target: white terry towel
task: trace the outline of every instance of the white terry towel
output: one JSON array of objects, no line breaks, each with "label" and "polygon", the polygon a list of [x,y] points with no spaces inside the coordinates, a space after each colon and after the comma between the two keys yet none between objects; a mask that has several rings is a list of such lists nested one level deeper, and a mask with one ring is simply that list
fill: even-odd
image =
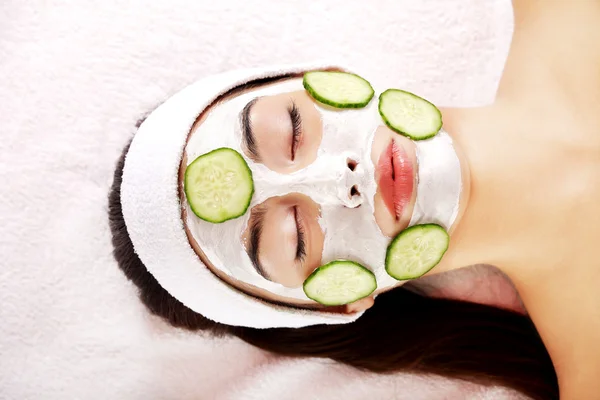
[{"label": "white terry towel", "polygon": [[382,0],[375,3],[358,0],[285,1],[183,0],[130,1],[104,0],[5,0],[0,3],[0,226],[0,399],[121,399],[128,400],[207,399],[256,400],[295,399],[357,400],[370,397],[385,399],[510,399],[511,393],[439,379],[423,379],[400,374],[382,376],[360,372],[320,360],[295,361],[272,357],[234,339],[214,340],[174,329],[148,314],[112,258],[107,216],[107,195],[117,157],[134,132],[135,121],[181,88],[206,75],[242,67],[301,62],[328,56],[356,67],[378,87],[399,86],[420,93],[439,105],[475,105],[492,101],[509,45],[511,32],[511,9],[509,0],[452,0],[444,1]]}]

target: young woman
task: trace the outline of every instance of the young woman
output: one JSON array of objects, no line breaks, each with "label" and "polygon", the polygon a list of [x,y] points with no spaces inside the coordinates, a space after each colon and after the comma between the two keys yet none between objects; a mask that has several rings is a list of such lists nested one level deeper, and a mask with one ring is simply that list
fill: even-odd
[{"label": "young woman", "polygon": [[[432,139],[416,141],[393,132],[379,116],[375,99],[362,109],[333,109],[316,100],[302,85],[302,73],[317,69],[335,70],[335,66],[304,66],[236,71],[207,78],[181,91],[155,110],[143,123],[118,164],[110,197],[110,217],[116,259],[127,276],[139,287],[143,303],[176,326],[223,335],[233,335],[269,351],[285,355],[325,357],[374,372],[407,371],[438,374],[489,384],[503,384],[539,399],[593,399],[600,389],[600,291],[600,263],[592,252],[600,230],[600,1],[514,1],[515,31],[511,50],[494,105],[470,109],[442,109],[443,127]],[[449,249],[431,274],[481,263],[496,265],[512,279],[524,302],[530,317],[502,309],[452,300],[434,299],[415,294],[385,272],[385,252],[392,239],[411,226],[433,223],[450,233]],[[191,203],[187,170],[195,159],[223,146],[238,151],[250,168],[255,189],[247,213],[221,224],[200,219]],[[356,261],[372,271],[378,288],[373,293],[345,305],[327,306],[308,297],[301,286],[320,265],[339,259]],[[217,202],[228,193],[211,191]],[[215,180],[226,182],[226,167]],[[200,192],[214,184],[204,180]]]}]

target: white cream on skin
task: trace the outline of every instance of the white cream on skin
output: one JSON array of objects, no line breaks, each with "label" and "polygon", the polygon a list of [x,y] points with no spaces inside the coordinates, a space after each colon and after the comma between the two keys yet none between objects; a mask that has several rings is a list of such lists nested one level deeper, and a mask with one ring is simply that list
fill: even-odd
[{"label": "white cream on skin", "polygon": [[417,186],[417,197],[410,225],[429,223],[435,223],[440,225],[448,231],[456,220],[459,210],[460,195],[462,190],[462,175],[460,162],[453,145],[452,138],[442,129],[434,138],[422,141],[416,141],[416,154],[418,163]]},{"label": "white cream on skin", "polygon": [[[382,124],[375,98],[365,109],[331,110],[315,105],[322,118],[323,134],[316,160],[306,168],[291,174],[281,174],[249,159],[241,149],[241,129],[239,115],[246,104],[254,98],[302,90],[302,79],[292,79],[230,99],[213,107],[186,146],[188,165],[197,157],[219,147],[233,148],[242,154],[253,173],[255,192],[250,207],[254,207],[272,197],[295,193],[304,194],[320,205],[321,213],[320,224],[325,234],[322,264],[341,258],[356,261],[373,271],[377,279],[378,288],[392,287],[398,283],[384,271],[385,251],[391,239],[382,234],[374,219],[374,196],[377,188],[374,176],[375,169],[370,157],[375,130]],[[417,144],[418,174],[417,201],[410,225],[427,222],[436,222],[448,229],[456,219],[462,183],[460,165],[449,136],[443,131],[435,137]],[[220,224],[213,224],[196,218],[186,202],[187,224],[193,236],[215,267],[236,279],[282,296],[306,300],[302,287],[289,288],[265,279],[256,272],[241,240],[242,233],[247,225],[250,212],[239,218]],[[347,166],[348,157],[359,163],[353,172]],[[355,184],[362,195],[350,198],[350,190]]]}]

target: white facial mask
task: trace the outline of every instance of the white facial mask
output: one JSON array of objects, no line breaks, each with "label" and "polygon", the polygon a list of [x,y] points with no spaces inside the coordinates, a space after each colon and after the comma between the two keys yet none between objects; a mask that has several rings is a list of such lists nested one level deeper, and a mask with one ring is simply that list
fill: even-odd
[{"label": "white facial mask", "polygon": [[[291,174],[280,174],[250,160],[241,149],[241,129],[239,115],[247,103],[255,98],[300,90],[304,90],[301,79],[294,79],[240,95],[213,107],[188,143],[186,150],[188,164],[201,155],[220,147],[231,147],[242,154],[253,173],[255,192],[250,207],[254,207],[272,197],[295,193],[305,194],[321,207],[320,224],[325,234],[322,264],[338,259],[357,261],[375,273],[379,289],[393,286],[399,283],[385,272],[385,255],[390,239],[382,234],[375,221],[373,204],[376,186],[370,154],[375,131],[382,123],[375,98],[365,109],[329,110],[316,105],[323,121],[323,133],[316,160],[306,168]],[[209,260],[220,270],[236,279],[282,296],[306,300],[302,287],[288,288],[265,279],[256,272],[241,240],[242,233],[247,226],[250,212],[239,218],[220,224],[212,224],[195,217],[186,202],[188,227]],[[452,221],[456,216],[428,214],[457,207],[460,191],[460,165],[449,140],[450,147],[417,144],[419,165],[431,165],[431,157],[441,157],[452,170],[445,173],[436,170],[419,177],[418,190],[423,186],[429,195],[422,197],[423,204],[416,205],[414,210],[422,210],[417,219],[419,224],[426,219]],[[442,184],[446,175],[457,176],[456,167],[459,175],[458,190],[455,186],[444,195],[452,205],[436,209],[434,199],[438,192],[447,188]],[[352,172],[347,165],[348,157],[359,163]],[[354,184],[362,195],[351,198],[350,191]],[[441,134],[426,142],[436,142],[449,136]],[[453,163],[452,154],[457,160]]]},{"label": "white facial mask", "polygon": [[[257,97],[304,90],[301,79],[294,79],[242,95],[215,106],[191,138],[186,148],[189,165],[197,156],[220,147],[231,147],[243,155],[252,171],[255,191],[250,207],[254,207],[272,197],[295,193],[300,193],[309,197],[321,207],[321,217],[319,222],[325,233],[325,239],[322,260],[323,264],[336,259],[347,259],[356,261],[372,269],[378,280],[378,287],[385,287],[398,283],[385,273],[383,263],[389,239],[380,232],[373,215],[373,201],[375,194],[374,168],[370,155],[375,130],[381,123],[376,107],[376,102],[362,110],[327,110],[318,106],[323,125],[323,133],[316,160],[306,168],[291,174],[280,174],[246,157],[241,148],[241,129],[239,115],[247,103]],[[303,300],[307,299],[301,287],[291,288],[269,281],[257,273],[241,241],[241,236],[247,225],[250,212],[239,218],[220,224],[211,224],[196,218],[186,204],[188,218],[187,222],[194,237],[216,268],[237,279],[279,295]],[[358,163],[353,172],[347,165],[348,157]],[[351,188],[355,185],[359,188],[360,196],[350,196]]]},{"label": "white facial mask", "polygon": [[462,175],[460,161],[455,151],[451,137],[443,129],[432,139],[416,142],[416,153],[418,164],[418,171],[417,198],[409,226],[426,223],[435,223],[449,230],[456,220],[459,210],[460,195],[462,190]]}]

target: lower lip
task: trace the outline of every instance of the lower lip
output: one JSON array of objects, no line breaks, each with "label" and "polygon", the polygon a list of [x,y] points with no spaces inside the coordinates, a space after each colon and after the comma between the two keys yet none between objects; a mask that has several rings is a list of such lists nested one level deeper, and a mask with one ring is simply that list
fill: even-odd
[{"label": "lower lip", "polygon": [[391,214],[395,216],[398,221],[402,216],[406,207],[410,201],[414,190],[414,169],[412,163],[404,149],[393,140],[392,140],[386,149],[381,155],[378,162],[378,167],[379,175],[378,186],[385,204]]}]

